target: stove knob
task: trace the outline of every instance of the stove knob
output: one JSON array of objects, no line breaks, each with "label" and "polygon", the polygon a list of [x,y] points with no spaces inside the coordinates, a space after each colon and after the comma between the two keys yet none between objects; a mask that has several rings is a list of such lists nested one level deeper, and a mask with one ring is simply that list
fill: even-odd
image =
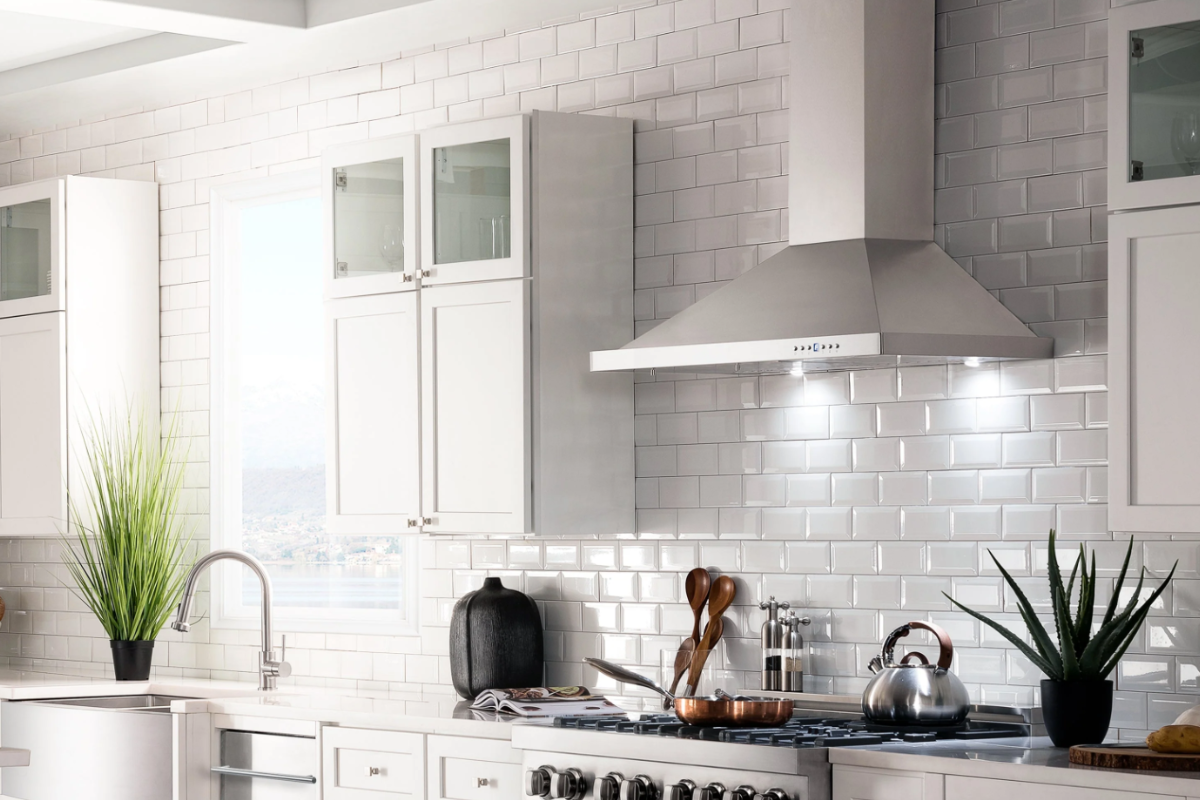
[{"label": "stove knob", "polygon": [[577,769],[571,768],[552,775],[550,782],[550,791],[549,796],[555,800],[582,800],[587,788],[585,780],[581,772]]},{"label": "stove knob", "polygon": [[620,785],[623,783],[623,776],[619,773],[615,772],[611,772],[602,778],[597,779],[595,787],[595,794],[598,800],[619,800]]},{"label": "stove knob", "polygon": [[549,795],[551,778],[556,773],[552,767],[544,765],[536,769],[530,769],[526,771],[525,780],[525,794],[532,797],[536,796],[545,797]]},{"label": "stove knob", "polygon": [[764,792],[755,794],[752,800],[791,800],[785,790],[778,788],[771,788]]},{"label": "stove knob", "polygon": [[742,785],[735,788],[724,791],[722,796],[723,800],[752,800],[756,794],[756,790],[752,787],[747,785]]},{"label": "stove knob", "polygon": [[674,784],[668,784],[664,786],[664,800],[692,800],[694,792],[696,788],[696,784],[689,780],[684,779]]},{"label": "stove knob", "polygon": [[692,800],[723,800],[723,796],[725,792],[725,785],[715,782],[713,782],[704,787],[698,787],[693,790]]},{"label": "stove knob", "polygon": [[634,778],[622,781],[620,785],[620,795],[619,800],[657,800],[658,796],[657,788],[651,778],[645,775],[636,775]]}]

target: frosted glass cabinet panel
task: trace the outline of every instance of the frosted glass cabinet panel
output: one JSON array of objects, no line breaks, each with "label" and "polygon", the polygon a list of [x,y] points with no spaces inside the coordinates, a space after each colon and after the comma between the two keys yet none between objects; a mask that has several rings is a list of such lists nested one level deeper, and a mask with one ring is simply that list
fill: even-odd
[{"label": "frosted glass cabinet panel", "polygon": [[528,117],[520,116],[460,124],[433,130],[421,135],[424,214],[422,281],[427,285],[528,276]]},{"label": "frosted glass cabinet panel", "polygon": [[1200,206],[1114,214],[1110,219],[1109,371],[1110,433],[1109,508],[1112,530],[1135,532],[1190,532],[1200,530],[1200,488],[1195,479],[1195,455],[1200,447],[1200,418],[1191,399],[1200,391],[1200,374],[1186,365],[1187,355],[1200,347],[1200,267],[1195,258],[1200,249]]},{"label": "frosted glass cabinet panel", "polygon": [[48,311],[62,310],[59,273],[63,244],[61,239],[63,212],[61,184],[57,182],[44,182],[0,190],[0,317],[17,316]]},{"label": "frosted glass cabinet panel", "polygon": [[1123,209],[1200,202],[1200,6],[1192,0],[1158,0],[1113,10],[1110,25],[1110,208]]},{"label": "frosted glass cabinet panel", "polygon": [[327,296],[332,298],[415,289],[419,249],[416,244],[418,235],[416,136],[404,136],[349,144],[326,149],[322,159],[326,198]]}]

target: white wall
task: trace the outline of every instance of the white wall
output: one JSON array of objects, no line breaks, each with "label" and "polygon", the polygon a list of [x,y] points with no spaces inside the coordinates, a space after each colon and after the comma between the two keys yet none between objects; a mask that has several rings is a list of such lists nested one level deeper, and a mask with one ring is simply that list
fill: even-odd
[{"label": "white wall", "polygon": [[[810,688],[855,693],[866,683],[865,663],[892,626],[916,617],[948,627],[957,645],[959,673],[980,701],[1031,703],[1039,675],[998,637],[949,607],[942,591],[1011,622],[1019,620],[986,551],[993,550],[1043,605],[1047,528],[1056,525],[1070,544],[1090,539],[1108,576],[1124,550],[1106,529],[1105,0],[942,0],[938,16],[937,240],[1037,333],[1056,337],[1060,359],[1001,366],[714,380],[641,380],[637,388],[639,538],[626,540],[429,540],[423,545],[422,637],[410,639],[330,634],[288,636],[298,682],[449,692],[446,626],[454,599],[492,573],[543,601],[551,684],[593,679],[578,663],[586,654],[650,666],[690,627],[679,574],[698,564],[735,574],[741,591],[727,631],[733,668],[755,669],[760,595],[791,600],[814,617]],[[209,190],[218,183],[313,166],[326,144],[408,131],[443,122],[542,108],[636,118],[636,305],[639,332],[670,316],[780,249],[786,230],[786,0],[682,0],[637,3],[482,41],[462,42],[203,101],[80,122],[0,142],[0,183],[78,172],[156,180],[162,185],[163,407],[182,407],[200,459],[188,477],[188,502],[206,535],[209,377]],[[1158,570],[1180,557],[1182,571],[1120,668],[1114,724],[1133,732],[1170,722],[1200,688],[1200,575],[1192,542],[1145,536],[1136,562]],[[111,657],[101,630],[49,573],[61,574],[54,541],[11,541],[1,545],[0,592],[9,603],[0,648],[15,666],[104,670]],[[209,631],[205,622],[185,638],[167,631],[157,651],[160,673],[251,677],[258,632]]]}]

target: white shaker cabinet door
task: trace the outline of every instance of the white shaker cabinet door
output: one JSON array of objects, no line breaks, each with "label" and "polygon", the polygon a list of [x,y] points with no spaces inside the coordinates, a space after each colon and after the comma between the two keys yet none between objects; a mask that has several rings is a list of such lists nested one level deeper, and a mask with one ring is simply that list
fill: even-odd
[{"label": "white shaker cabinet door", "polygon": [[1195,478],[1196,453],[1200,453],[1200,420],[1193,398],[1200,394],[1200,374],[1189,364],[1200,345],[1200,207],[1194,206],[1111,215],[1110,221],[1110,279],[1109,302],[1110,354],[1110,527],[1119,531],[1187,532],[1200,530],[1200,485]]},{"label": "white shaker cabinet door", "polygon": [[337,299],[327,303],[327,469],[331,476],[327,483],[328,531],[347,534],[394,534],[413,530],[419,523],[420,491],[419,349],[418,294],[409,292]]},{"label": "white shaker cabinet door", "polygon": [[943,775],[834,765],[832,769],[832,800],[943,800]]},{"label": "white shaker cabinet door", "polygon": [[[65,315],[62,311],[0,319],[0,535],[53,535],[65,531],[67,516],[65,474],[66,460]],[[71,411],[79,421],[86,425],[88,410],[80,407]]]},{"label": "white shaker cabinet door", "polygon": [[430,287],[421,290],[422,413],[423,427],[423,529],[428,532],[467,533],[524,533],[530,531],[531,485],[529,318],[529,284],[524,279]]}]

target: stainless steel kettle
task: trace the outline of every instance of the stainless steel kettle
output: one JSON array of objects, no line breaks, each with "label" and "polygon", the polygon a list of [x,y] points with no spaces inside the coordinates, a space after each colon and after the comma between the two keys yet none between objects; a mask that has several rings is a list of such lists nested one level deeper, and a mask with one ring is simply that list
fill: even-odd
[{"label": "stainless steel kettle", "polygon": [[[885,641],[880,655],[872,659],[868,666],[874,676],[863,694],[862,707],[865,716],[874,722],[907,725],[947,725],[959,723],[966,719],[970,706],[968,692],[958,677],[949,671],[953,656],[953,646],[947,633],[935,624],[916,621],[901,626],[892,632]],[[898,664],[893,657],[896,641],[910,633],[912,629],[928,630],[937,638],[940,649],[937,664],[930,664],[924,655],[915,651],[908,653]]]}]

